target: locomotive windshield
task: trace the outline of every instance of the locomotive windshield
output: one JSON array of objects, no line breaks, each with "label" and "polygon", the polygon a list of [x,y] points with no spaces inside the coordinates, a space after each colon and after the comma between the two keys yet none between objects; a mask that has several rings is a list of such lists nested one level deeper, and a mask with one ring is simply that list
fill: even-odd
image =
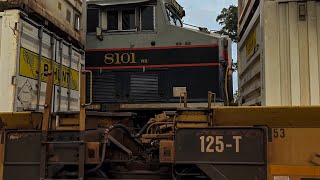
[{"label": "locomotive windshield", "polygon": [[95,32],[97,27],[101,27],[103,31],[109,32],[122,31],[155,31],[155,7],[152,5],[141,5],[139,6],[128,7],[108,8],[88,8],[88,19],[90,19],[87,24],[88,32]]},{"label": "locomotive windshield", "polygon": [[181,20],[177,14],[173,11],[168,8],[166,8],[167,14],[167,15],[169,19],[170,24],[182,27],[183,25]]}]

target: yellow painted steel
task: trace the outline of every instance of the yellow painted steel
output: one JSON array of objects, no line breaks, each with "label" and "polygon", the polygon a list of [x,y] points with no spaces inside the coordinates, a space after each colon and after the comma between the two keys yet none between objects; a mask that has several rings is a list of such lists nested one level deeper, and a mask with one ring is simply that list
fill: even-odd
[{"label": "yellow painted steel", "polygon": [[272,128],[272,134],[270,131],[269,136],[271,140],[272,137],[272,141],[269,141],[268,146],[268,161],[270,164],[285,165],[299,165],[301,166],[320,165],[320,158],[318,155],[320,152],[320,145],[319,141],[320,137],[320,128]]},{"label": "yellow painted steel", "polygon": [[[212,108],[212,115],[213,113],[212,124],[215,126],[266,126],[270,127],[270,132],[269,136],[271,140],[268,144],[268,159],[269,171],[268,176],[273,180],[273,177],[278,176],[285,176],[290,177],[290,180],[299,179],[298,177],[320,177],[320,166],[316,166],[314,162],[320,162],[320,158],[317,158],[316,154],[320,154],[318,139],[320,139],[320,106],[303,106],[295,107],[289,106],[291,107],[216,107]],[[198,119],[198,123],[205,120],[205,116],[203,114],[194,112],[190,113],[185,109],[186,113],[177,116],[177,119],[190,119],[194,120]],[[186,123],[187,127],[191,127],[196,126],[196,123]],[[182,124],[177,123],[177,126]],[[200,124],[205,126],[207,124]]]},{"label": "yellow painted steel", "polygon": [[208,124],[204,123],[180,123],[176,124],[176,127],[179,128],[207,128],[208,126]]},{"label": "yellow painted steel", "polygon": [[320,166],[302,166],[284,165],[270,165],[270,174],[273,176],[305,176],[320,177]]},{"label": "yellow painted steel", "polygon": [[177,117],[177,121],[182,122],[208,122],[208,118],[207,115],[198,115],[190,114],[188,115],[180,115]]},{"label": "yellow painted steel", "polygon": [[0,130],[11,129],[40,129],[41,122],[42,118],[42,113],[28,112],[2,113],[0,111]]},{"label": "yellow painted steel", "polygon": [[220,126],[250,126],[265,125],[271,127],[320,127],[320,106],[307,106],[291,107],[286,107],[213,107],[213,125]]}]

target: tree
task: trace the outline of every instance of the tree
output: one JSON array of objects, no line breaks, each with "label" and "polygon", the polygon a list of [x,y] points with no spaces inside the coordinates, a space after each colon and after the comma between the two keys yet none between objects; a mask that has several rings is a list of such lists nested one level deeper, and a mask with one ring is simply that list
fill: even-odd
[{"label": "tree", "polygon": [[225,34],[223,35],[228,35],[232,40],[233,42],[237,43],[237,34],[238,16],[238,10],[237,6],[233,5],[230,5],[229,8],[223,8],[221,12],[222,13],[217,16],[216,20],[222,27],[222,29],[217,33]]},{"label": "tree", "polygon": [[[234,43],[237,43],[237,39],[238,19],[238,7],[234,5],[231,5],[227,8],[223,8],[221,12],[217,17],[216,20],[222,27],[222,29],[216,33],[227,35],[228,35]],[[233,69],[237,70],[237,64],[235,61]]]}]

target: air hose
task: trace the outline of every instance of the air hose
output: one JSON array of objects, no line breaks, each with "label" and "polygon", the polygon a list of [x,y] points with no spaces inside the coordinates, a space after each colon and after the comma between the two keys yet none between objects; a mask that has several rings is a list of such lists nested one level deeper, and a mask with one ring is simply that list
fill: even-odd
[{"label": "air hose", "polygon": [[102,141],[102,156],[98,165],[92,169],[91,169],[85,172],[88,174],[92,173],[98,170],[99,170],[99,169],[102,165],[104,161],[106,152],[106,148],[108,141],[108,136],[110,131],[108,130],[111,128],[107,129],[106,129],[104,133],[104,135]]},{"label": "air hose", "polygon": [[139,133],[136,135],[132,134],[126,126],[121,124],[115,124],[109,127],[110,128],[105,129],[104,135],[102,141],[102,156],[98,165],[92,169],[91,169],[85,172],[88,173],[92,173],[96,171],[101,167],[103,163],[105,158],[106,148],[108,141],[108,137],[111,131],[113,131],[115,129],[122,129],[128,136],[134,140],[136,140],[136,136],[137,138]]}]

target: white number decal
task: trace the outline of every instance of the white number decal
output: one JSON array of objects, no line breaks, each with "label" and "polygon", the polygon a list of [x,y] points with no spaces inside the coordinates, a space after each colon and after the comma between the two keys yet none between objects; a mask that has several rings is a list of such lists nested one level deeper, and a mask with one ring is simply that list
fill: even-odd
[{"label": "white number decal", "polygon": [[222,140],[223,140],[223,136],[216,136],[216,145],[217,143],[216,150],[218,152],[223,152],[224,150],[224,144]]},{"label": "white number decal", "polygon": [[209,143],[206,149],[206,152],[214,152],[214,148],[213,150],[212,146],[214,143],[214,137],[212,136],[208,136],[206,139],[207,142]]},{"label": "white number decal", "polygon": [[231,148],[235,146],[235,152],[238,153],[240,152],[240,140],[243,138],[240,136],[233,136],[234,142],[234,144],[225,144],[223,141],[224,136],[201,136],[200,139],[200,151],[203,153],[211,153],[216,152],[221,153],[225,151],[225,148]]},{"label": "white number decal", "polygon": [[242,137],[240,136],[234,136],[233,138],[236,142],[236,151],[237,153],[240,152],[240,148],[239,143],[240,145],[240,139],[242,139]]},{"label": "white number decal", "polygon": [[202,136],[200,137],[201,143],[200,147],[201,145],[201,152],[205,152],[205,145],[204,138],[206,137]]}]

